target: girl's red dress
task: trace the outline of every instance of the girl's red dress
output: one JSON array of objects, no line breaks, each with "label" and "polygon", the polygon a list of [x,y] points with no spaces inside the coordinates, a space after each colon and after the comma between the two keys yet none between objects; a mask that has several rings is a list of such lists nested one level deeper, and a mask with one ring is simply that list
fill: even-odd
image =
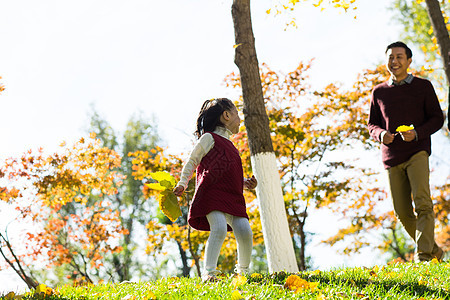
[{"label": "girl's red dress", "polygon": [[[243,194],[243,172],[241,159],[238,151],[231,141],[214,133],[210,133],[214,139],[214,146],[202,159],[196,170],[196,189],[191,206],[189,211],[188,220],[189,225],[197,230],[210,231],[209,224],[207,220],[206,215],[212,211],[217,210],[235,216],[248,218],[245,201]],[[228,231],[232,230],[228,224]]]}]

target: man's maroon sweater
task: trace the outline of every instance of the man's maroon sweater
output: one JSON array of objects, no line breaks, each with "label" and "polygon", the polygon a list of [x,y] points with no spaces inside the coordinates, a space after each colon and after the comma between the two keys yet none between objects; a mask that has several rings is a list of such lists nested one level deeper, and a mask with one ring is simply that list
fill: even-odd
[{"label": "man's maroon sweater", "polygon": [[430,81],[415,76],[410,84],[406,83],[401,85],[390,85],[386,82],[378,85],[373,89],[371,101],[368,126],[370,135],[377,140],[381,142],[381,133],[386,130],[393,134],[396,133],[396,128],[401,125],[413,125],[417,133],[418,140],[414,140],[410,142],[403,141],[400,135],[396,135],[393,142],[389,145],[381,144],[382,156],[382,160],[385,168],[390,168],[406,161],[413,155],[418,152],[424,150],[431,154],[431,142],[430,135],[437,131],[443,126],[443,114],[433,87]]}]

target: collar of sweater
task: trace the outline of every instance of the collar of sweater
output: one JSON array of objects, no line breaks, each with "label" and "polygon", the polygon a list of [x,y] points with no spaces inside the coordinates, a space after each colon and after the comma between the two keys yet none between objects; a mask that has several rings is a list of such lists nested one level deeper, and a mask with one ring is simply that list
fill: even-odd
[{"label": "collar of sweater", "polygon": [[232,132],[228,129],[224,127],[220,126],[217,126],[213,133],[217,134],[229,140],[232,134]]},{"label": "collar of sweater", "polygon": [[393,77],[391,76],[388,82],[388,83],[390,86],[394,85],[399,86],[397,85],[409,84],[411,83],[413,79],[413,75],[410,73],[408,73],[407,77],[399,82],[394,81]]}]

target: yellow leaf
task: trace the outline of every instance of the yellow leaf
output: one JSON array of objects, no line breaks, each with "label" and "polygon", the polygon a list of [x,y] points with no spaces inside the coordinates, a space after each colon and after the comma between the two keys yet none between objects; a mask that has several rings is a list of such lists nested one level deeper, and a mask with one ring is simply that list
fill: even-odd
[{"label": "yellow leaf", "polygon": [[144,299],[151,300],[156,300],[157,298],[155,294],[151,291],[150,290],[146,298]]},{"label": "yellow leaf", "polygon": [[270,14],[271,10],[272,9],[268,9],[266,12],[266,14]]},{"label": "yellow leaf", "polygon": [[241,43],[233,45],[233,49],[234,47],[235,49],[241,45],[243,44]]},{"label": "yellow leaf", "polygon": [[151,189],[159,191],[163,191],[167,189],[159,184],[161,183],[147,183],[149,184],[144,184]]},{"label": "yellow leaf", "polygon": [[15,295],[15,293],[13,292],[9,292],[5,297],[4,295],[4,299],[9,300],[14,299]]},{"label": "yellow leaf", "polygon": [[53,291],[52,289],[44,284],[40,284],[36,287],[35,292],[39,294],[43,293],[49,295],[51,295]]},{"label": "yellow leaf", "polygon": [[311,282],[308,284],[311,291],[313,292],[318,288],[316,287],[320,284],[317,282]]},{"label": "yellow leaf", "polygon": [[240,294],[241,293],[237,290],[234,290],[236,291],[233,291],[231,298],[233,300],[240,300],[245,298]]},{"label": "yellow leaf", "polygon": [[246,283],[247,282],[247,278],[246,277],[241,275],[238,275],[232,279],[231,285],[235,288],[236,288]]},{"label": "yellow leaf", "polygon": [[179,205],[177,196],[173,193],[173,191],[166,190],[166,191],[161,192],[158,198],[159,200],[159,205],[162,212],[173,222],[179,217],[183,214],[182,213]]},{"label": "yellow leaf", "polygon": [[155,180],[159,182],[161,185],[166,187],[172,189],[175,187],[176,181],[174,177],[169,173],[165,171],[160,171],[158,172],[150,173],[150,177]]},{"label": "yellow leaf", "polygon": [[396,130],[398,132],[405,132],[411,130],[415,129],[414,128],[414,126],[412,125],[409,126],[405,125],[400,125],[402,126],[398,126]]}]

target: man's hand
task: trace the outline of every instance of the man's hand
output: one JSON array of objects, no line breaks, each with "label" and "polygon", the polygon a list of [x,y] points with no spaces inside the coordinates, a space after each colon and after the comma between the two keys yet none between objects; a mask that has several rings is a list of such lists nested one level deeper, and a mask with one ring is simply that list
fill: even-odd
[{"label": "man's hand", "polygon": [[416,136],[416,133],[414,129],[413,130],[403,131],[405,132],[400,132],[400,134],[403,140],[407,142],[411,142],[411,141],[415,140]]},{"label": "man's hand", "polygon": [[257,181],[255,177],[253,176],[250,178],[244,179],[244,187],[247,189],[254,189],[257,185]]},{"label": "man's hand", "polygon": [[184,187],[182,186],[176,186],[173,191],[176,196],[180,196],[182,195],[184,191]]},{"label": "man's hand", "polygon": [[391,134],[389,131],[385,131],[385,132],[382,138],[382,142],[387,145],[393,142],[395,135]]}]

